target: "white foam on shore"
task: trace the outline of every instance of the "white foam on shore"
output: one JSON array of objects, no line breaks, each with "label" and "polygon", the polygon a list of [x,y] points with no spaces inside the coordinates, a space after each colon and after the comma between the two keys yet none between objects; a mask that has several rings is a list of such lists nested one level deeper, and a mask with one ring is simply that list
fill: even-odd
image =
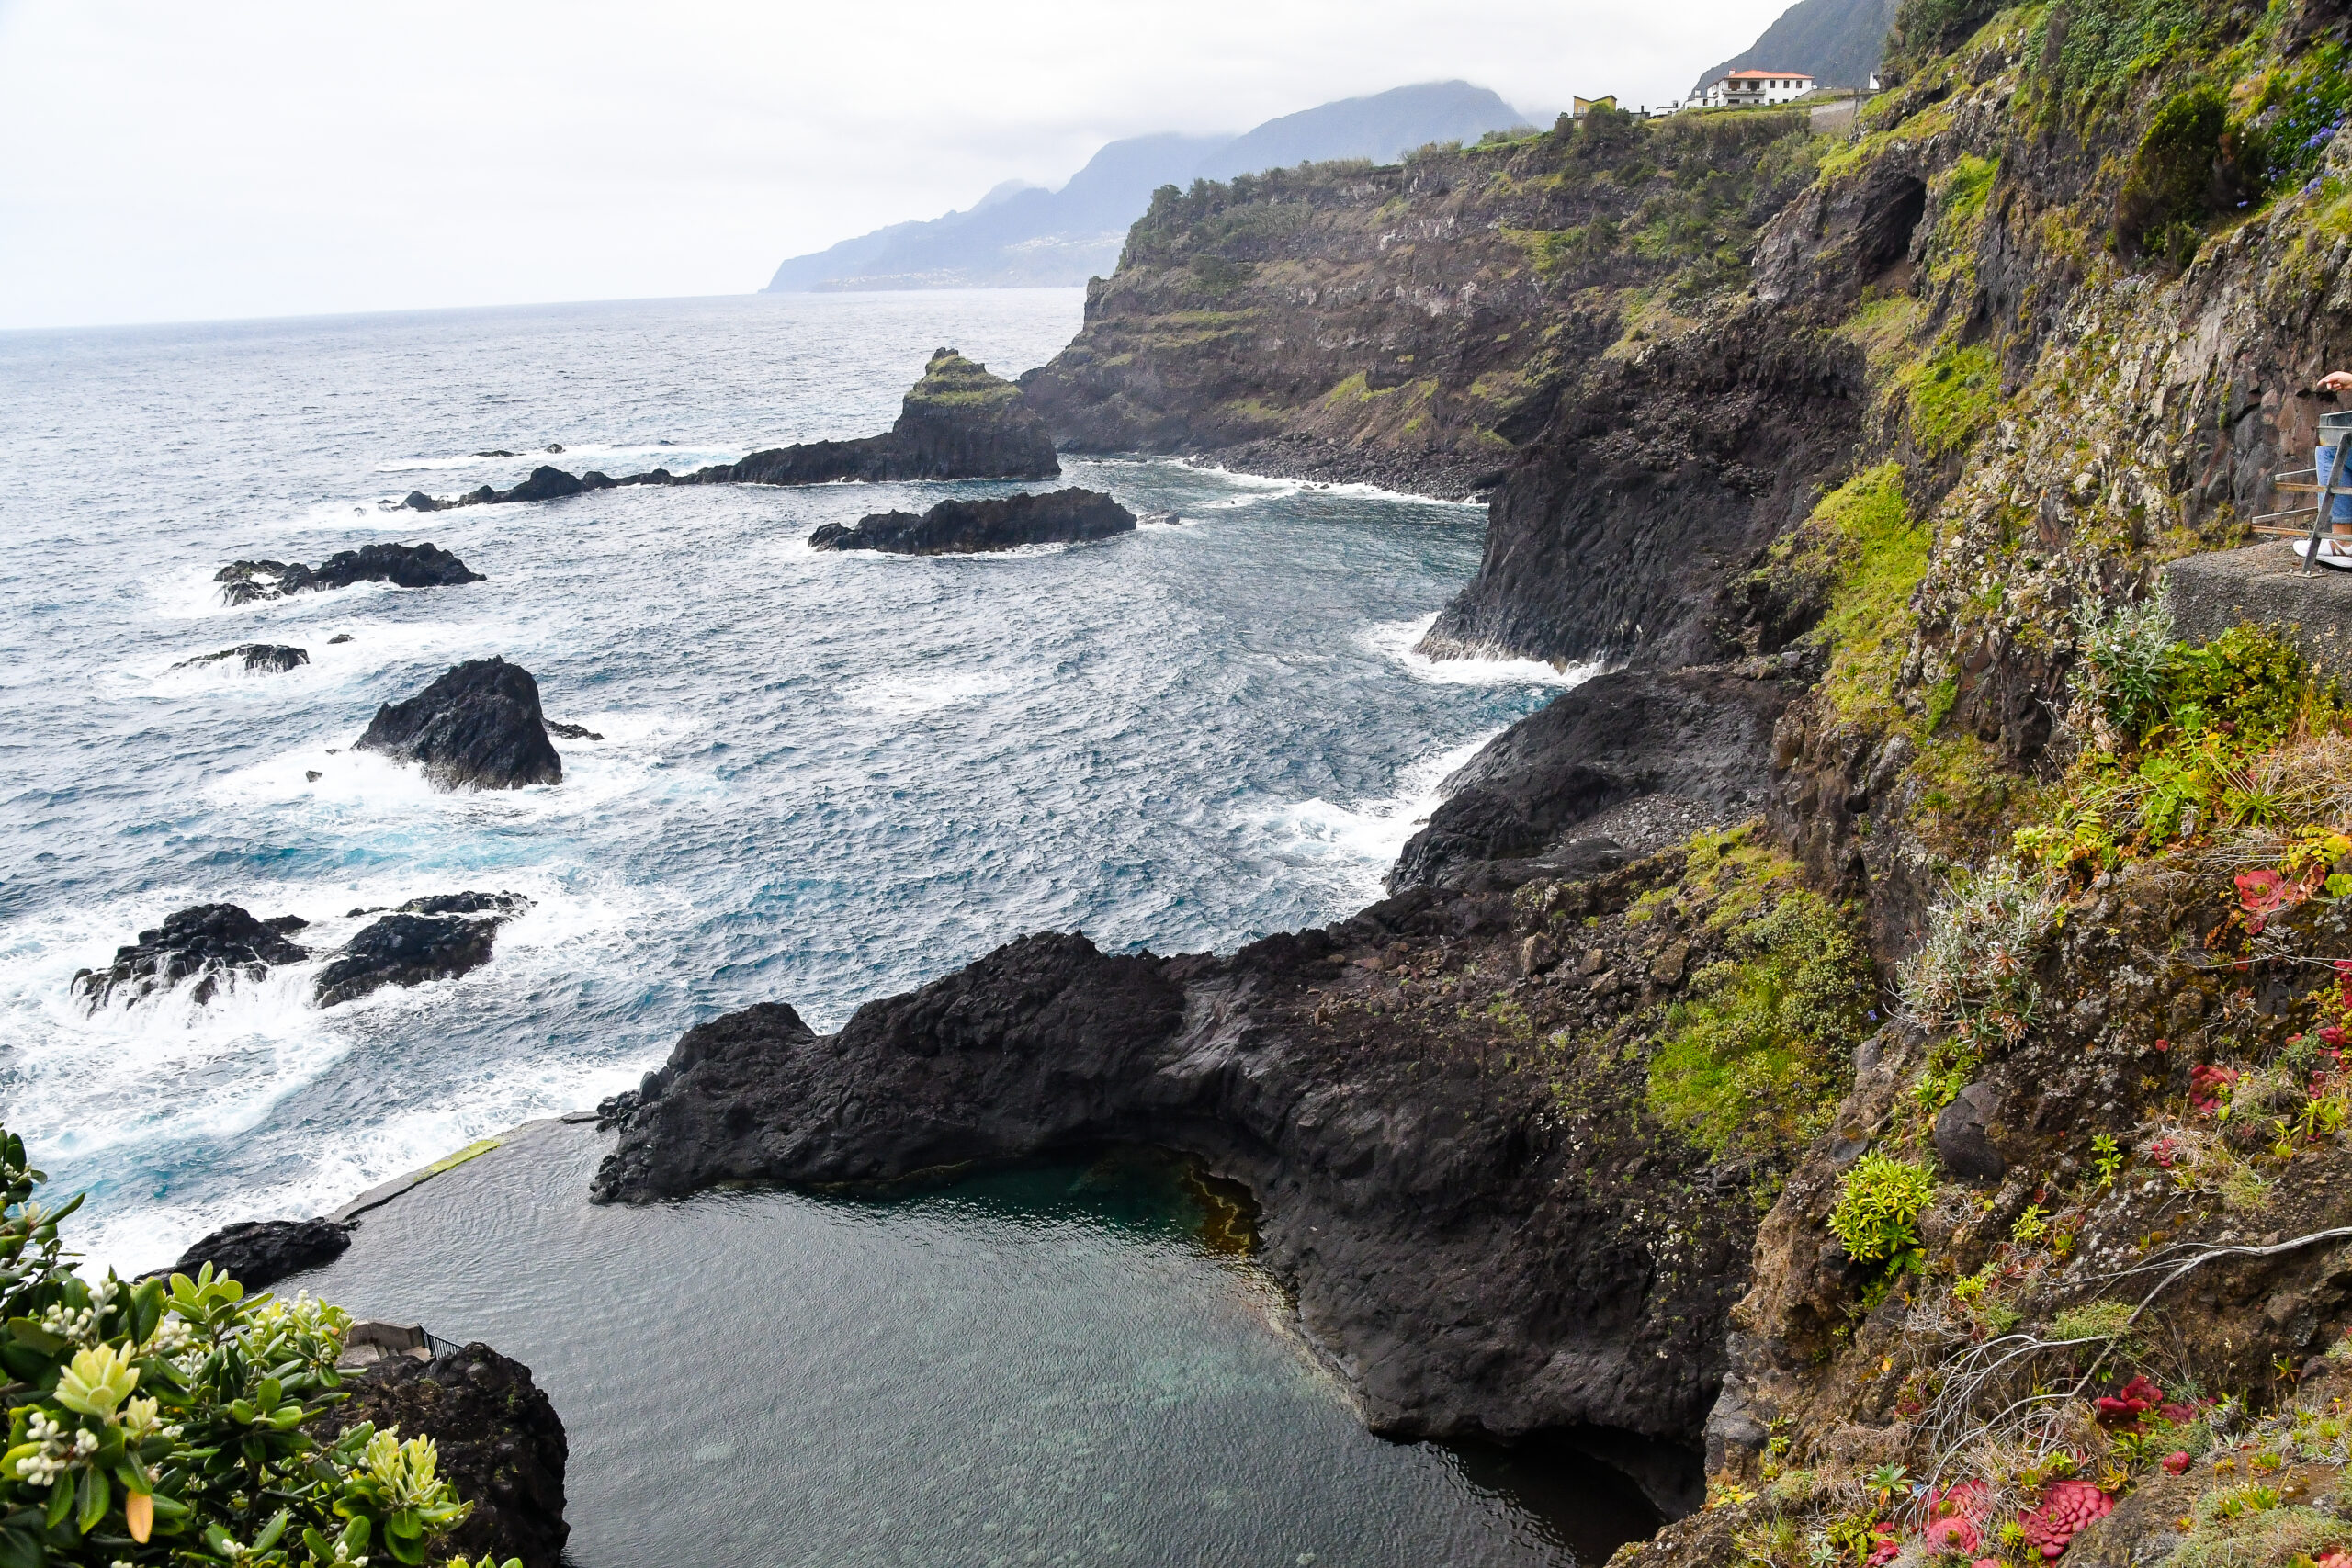
[{"label": "white foam on shore", "polygon": [[1477,656],[1433,659],[1418,651],[1418,645],[1438,619],[1437,612],[1415,620],[1376,624],[1358,633],[1358,641],[1364,649],[1399,662],[1415,679],[1447,684],[1547,686],[1571,690],[1603,671],[1606,666],[1601,660],[1556,666],[1541,660],[1510,656]]}]

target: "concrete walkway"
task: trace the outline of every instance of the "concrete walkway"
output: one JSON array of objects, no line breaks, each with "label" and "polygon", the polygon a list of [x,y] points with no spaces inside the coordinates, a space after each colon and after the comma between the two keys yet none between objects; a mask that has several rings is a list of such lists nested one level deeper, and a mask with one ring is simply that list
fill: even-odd
[{"label": "concrete walkway", "polygon": [[2318,669],[2352,681],[2352,573],[2323,569],[2300,576],[2300,561],[2290,541],[2274,540],[2235,550],[2195,555],[2172,563],[2165,571],[2161,592],[2178,637],[2192,644],[2209,641],[2240,623],[2270,626],[2284,634]]}]

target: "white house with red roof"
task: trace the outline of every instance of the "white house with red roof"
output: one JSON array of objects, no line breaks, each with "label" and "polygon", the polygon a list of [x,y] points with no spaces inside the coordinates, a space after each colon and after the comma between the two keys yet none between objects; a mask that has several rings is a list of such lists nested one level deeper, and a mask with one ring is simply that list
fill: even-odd
[{"label": "white house with red roof", "polygon": [[1792,102],[1815,88],[1813,75],[1799,72],[1758,70],[1741,70],[1729,73],[1706,85],[1693,105],[1703,107],[1757,107]]}]

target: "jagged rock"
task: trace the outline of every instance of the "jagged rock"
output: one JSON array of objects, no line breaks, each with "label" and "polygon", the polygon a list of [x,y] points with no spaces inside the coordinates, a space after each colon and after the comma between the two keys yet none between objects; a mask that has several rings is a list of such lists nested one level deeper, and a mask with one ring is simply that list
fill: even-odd
[{"label": "jagged rock", "polygon": [[491,449],[471,454],[478,458],[512,458],[519,455],[511,451],[501,449]]},{"label": "jagged rock", "polygon": [[416,898],[361,930],[320,972],[313,985],[317,1005],[328,1007],[362,997],[386,985],[411,986],[456,977],[491,960],[497,925],[531,907],[531,900],[514,893],[465,892]]},{"label": "jagged rock", "polygon": [[968,502],[952,499],[939,502],[921,516],[899,511],[865,516],[854,527],[827,524],[810,535],[809,546],[820,550],[873,550],[915,555],[1001,551],[1034,544],[1095,540],[1135,530],[1136,517],[1108,495],[1075,487],[1036,495],[1023,493],[1001,499]]},{"label": "jagged rock", "polygon": [[92,1012],[107,1005],[118,991],[126,993],[127,1005],[198,976],[192,999],[208,1004],[222,984],[233,985],[236,979],[260,980],[271,965],[301,962],[311,955],[287,937],[308,923],[290,915],[262,921],[239,906],[224,903],[198,906],[173,913],[161,927],[141,931],[136,943],[119,948],[107,969],[79,971],[73,982],[73,989],[86,996]]},{"label": "jagged rock", "polygon": [[1933,1125],[1933,1141],[1946,1169],[1953,1175],[1969,1180],[1997,1180],[2007,1173],[2007,1163],[1990,1140],[1987,1129],[1997,1122],[2002,1096],[1993,1085],[1981,1081],[1963,1088],[1938,1115]]},{"label": "jagged rock", "polygon": [[277,599],[297,592],[339,589],[362,581],[386,581],[403,588],[451,586],[484,580],[455,556],[428,542],[420,545],[376,544],[337,553],[316,567],[269,560],[239,560],[215,573],[226,603],[233,605]]},{"label": "jagged rock", "polygon": [[286,1277],[332,1261],[350,1246],[350,1227],[319,1216],[308,1219],[246,1222],[225,1226],[190,1246],[175,1263],[157,1274],[184,1273],[193,1278],[206,1263],[243,1283],[250,1292],[266,1289]]},{"label": "jagged rock", "polygon": [[557,1568],[570,1530],[564,1519],[568,1438],[550,1400],[536,1384],[529,1368],[478,1341],[428,1363],[395,1355],[345,1381],[345,1403],[327,1408],[310,1427],[325,1441],[362,1420],[435,1440],[441,1472],[474,1507],[468,1519],[434,1542],[434,1561],[446,1554],[501,1562],[518,1557],[527,1568]]},{"label": "jagged rock", "polygon": [[580,725],[550,720],[546,722],[546,728],[552,736],[565,739],[595,741],[602,741],[605,738],[601,733],[593,731]]},{"label": "jagged rock", "polygon": [[420,764],[428,782],[439,789],[501,789],[561,782],[561,763],[545,728],[537,682],[527,671],[496,657],[457,665],[413,699],[382,705],[355,747]]},{"label": "jagged rock", "polygon": [[375,921],[356,934],[339,955],[322,969],[314,983],[315,1000],[322,1008],[364,997],[385,985],[409,986],[458,976],[491,959],[496,923],[459,918],[394,914]]},{"label": "jagged rock", "polygon": [[241,660],[246,671],[284,672],[310,662],[306,649],[290,646],[250,643],[181,660],[171,667],[175,670],[232,659]]}]

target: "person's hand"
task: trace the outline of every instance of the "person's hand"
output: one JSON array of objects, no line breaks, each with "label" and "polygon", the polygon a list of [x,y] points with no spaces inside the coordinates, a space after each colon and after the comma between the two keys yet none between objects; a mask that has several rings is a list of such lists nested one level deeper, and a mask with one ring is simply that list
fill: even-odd
[{"label": "person's hand", "polygon": [[2339,371],[2327,374],[2317,382],[2320,389],[2331,392],[2341,392],[2352,390],[2352,371]]}]

